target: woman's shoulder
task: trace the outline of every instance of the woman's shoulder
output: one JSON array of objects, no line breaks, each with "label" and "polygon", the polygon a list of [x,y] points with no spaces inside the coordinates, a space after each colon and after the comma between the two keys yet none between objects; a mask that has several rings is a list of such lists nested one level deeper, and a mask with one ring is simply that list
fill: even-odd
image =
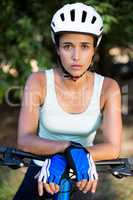
[{"label": "woman's shoulder", "polygon": [[103,85],[102,90],[104,91],[108,90],[106,91],[111,90],[119,90],[120,88],[120,87],[117,81],[112,78],[102,75],[98,73],[95,73],[95,74],[103,79]]},{"label": "woman's shoulder", "polygon": [[39,82],[45,79],[45,71],[46,70],[42,71],[33,72],[28,76],[27,81],[33,81],[31,82],[38,81],[36,82],[40,81]]},{"label": "woman's shoulder", "polygon": [[38,88],[43,87],[46,85],[46,78],[45,73],[46,75],[45,69],[44,71],[40,71],[31,73],[28,77],[26,81],[26,85],[30,86],[31,84],[32,88],[35,87],[40,87]]},{"label": "woman's shoulder", "polygon": [[121,92],[120,91],[120,87],[117,81],[109,77],[104,76],[104,78],[102,90],[102,95],[107,98],[113,95],[119,96]]},{"label": "woman's shoulder", "polygon": [[32,94],[38,95],[40,98],[42,103],[43,99],[44,101],[46,90],[46,80],[45,71],[37,71],[39,72],[35,72],[31,73],[27,79],[25,86],[25,90],[28,92],[32,92]]},{"label": "woman's shoulder", "polygon": [[104,76],[106,77],[104,77],[103,87],[107,90],[119,90],[120,88],[120,87],[117,81],[109,77]]},{"label": "woman's shoulder", "polygon": [[103,109],[104,106],[105,108],[106,103],[111,100],[116,99],[120,99],[121,97],[121,93],[119,85],[116,80],[113,79],[108,77],[104,76],[102,89],[101,94],[101,108]]}]

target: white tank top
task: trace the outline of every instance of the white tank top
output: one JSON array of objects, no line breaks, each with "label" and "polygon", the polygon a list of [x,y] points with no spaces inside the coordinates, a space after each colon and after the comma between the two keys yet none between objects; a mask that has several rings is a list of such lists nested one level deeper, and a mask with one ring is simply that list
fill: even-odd
[{"label": "white tank top", "polygon": [[[96,133],[96,131],[99,127],[101,123],[102,115],[100,111],[100,101],[101,91],[103,83],[104,77],[96,73],[94,73],[94,83],[92,95],[87,108],[84,112],[76,114],[72,114],[65,112],[61,106],[59,104],[56,96],[55,85],[54,74],[53,69],[49,69],[51,70],[46,70],[46,85],[47,89],[44,105],[40,108],[39,129],[38,135],[42,138],[59,141],[59,140],[74,141],[79,143],[83,145],[84,146],[92,146]],[[40,165],[41,161],[36,161],[36,164]]]}]

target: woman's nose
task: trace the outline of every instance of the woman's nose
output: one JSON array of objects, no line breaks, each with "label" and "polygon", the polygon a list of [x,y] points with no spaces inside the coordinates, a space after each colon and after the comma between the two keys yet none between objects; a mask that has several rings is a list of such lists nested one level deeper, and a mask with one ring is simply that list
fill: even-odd
[{"label": "woman's nose", "polygon": [[80,52],[78,48],[74,48],[72,54],[72,59],[75,61],[79,60]]}]

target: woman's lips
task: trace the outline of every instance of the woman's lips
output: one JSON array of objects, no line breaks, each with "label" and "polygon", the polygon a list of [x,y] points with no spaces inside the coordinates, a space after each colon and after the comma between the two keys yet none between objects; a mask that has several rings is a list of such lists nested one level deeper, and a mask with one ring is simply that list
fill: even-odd
[{"label": "woman's lips", "polygon": [[81,69],[82,65],[76,64],[74,64],[70,66],[74,69]]}]

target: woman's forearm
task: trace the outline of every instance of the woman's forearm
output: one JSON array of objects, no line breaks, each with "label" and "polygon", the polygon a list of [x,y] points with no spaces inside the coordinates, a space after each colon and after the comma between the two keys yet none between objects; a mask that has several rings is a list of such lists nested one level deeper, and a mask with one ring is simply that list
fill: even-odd
[{"label": "woman's forearm", "polygon": [[18,138],[18,143],[17,141],[18,147],[18,148],[23,149],[21,150],[25,151],[40,155],[49,155],[54,154],[60,152],[64,152],[65,149],[70,146],[70,142],[62,141],[56,141],[45,139],[43,139],[35,135],[31,134],[26,134],[25,136],[21,137]]},{"label": "woman's forearm", "polygon": [[100,143],[102,144],[97,144],[93,146],[85,148],[91,153],[91,154],[93,158],[95,161],[102,160],[115,159],[119,157],[120,151],[120,147],[109,143]]}]

